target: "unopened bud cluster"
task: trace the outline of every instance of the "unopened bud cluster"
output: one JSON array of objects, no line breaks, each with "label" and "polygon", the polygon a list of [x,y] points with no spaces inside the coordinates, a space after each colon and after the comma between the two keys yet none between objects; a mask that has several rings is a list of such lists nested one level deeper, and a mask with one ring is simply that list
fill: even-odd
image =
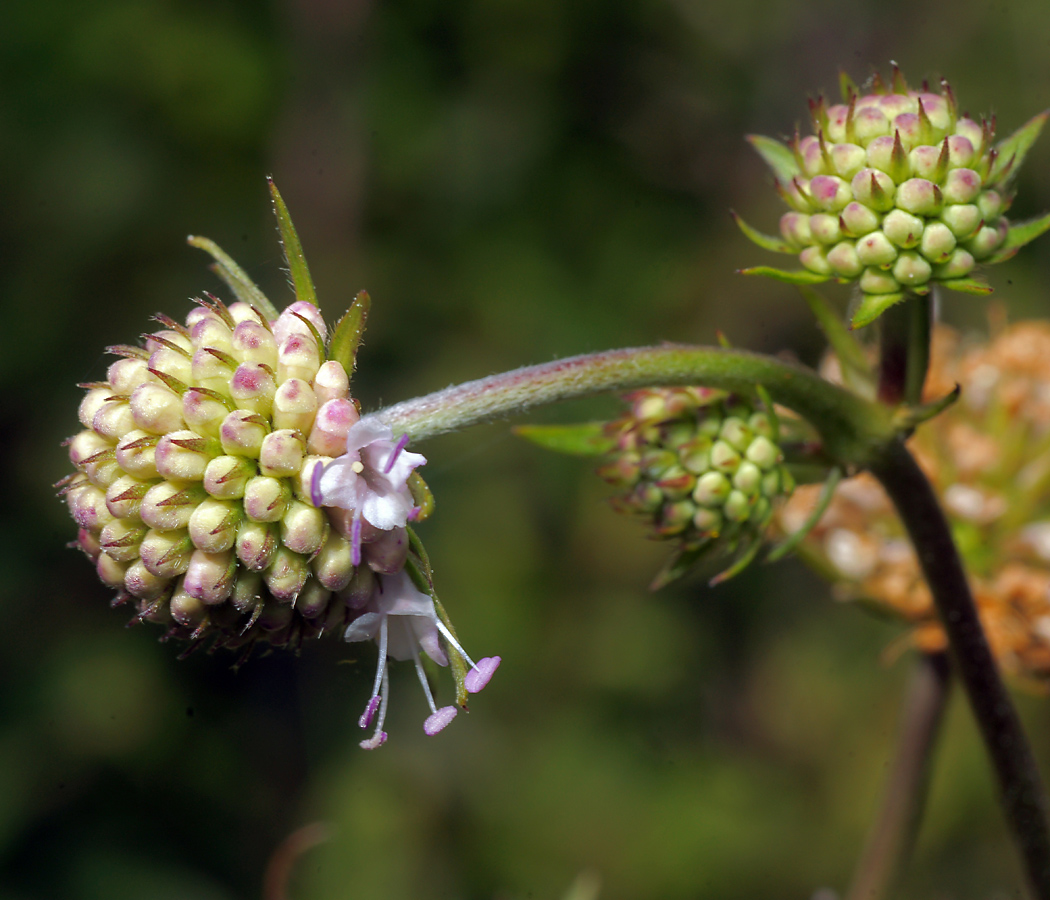
[{"label": "unopened bud cluster", "polygon": [[692,549],[721,540],[731,541],[743,533],[761,531],[771,518],[774,500],[793,490],[793,479],[784,466],[782,454],[776,442],[776,425],[769,412],[760,410],[743,400],[703,388],[687,387],[643,390],[630,395],[631,414],[608,424],[607,433],[616,439],[616,448],[598,473],[623,491],[613,500],[618,509],[647,517],[657,536],[676,539],[685,548]]},{"label": "unopened bud cluster", "polygon": [[[941,326],[935,331],[926,398],[942,397],[958,383],[962,389],[961,400],[917,430],[908,444],[938,492],[965,562],[984,629],[1001,664],[1016,675],[1050,682],[1050,468],[1046,455],[1050,440],[1050,326],[1040,321],[1010,326],[989,343],[967,347],[953,331]],[[862,475],[840,483],[826,512],[802,545],[801,552],[823,572],[834,573],[841,596],[873,604],[914,625],[910,640],[924,651],[944,650],[948,644],[913,550],[887,496],[872,476]],[[778,522],[787,533],[801,528],[816,500],[814,488],[803,487],[784,506]]]},{"label": "unopened bud cluster", "polygon": [[781,236],[800,253],[800,261],[810,272],[858,281],[865,294],[890,294],[906,289],[922,293],[929,282],[967,277],[976,263],[989,258],[1005,243],[1008,225],[1002,214],[1010,200],[988,182],[996,159],[992,146],[994,124],[959,115],[950,88],[942,95],[924,91],[883,92],[851,97],[847,103],[825,107],[822,101],[813,107],[816,134],[794,141],[793,148],[801,174],[781,186],[782,197],[794,209],[780,219]]},{"label": "unopened bud cluster", "polygon": [[214,637],[233,647],[261,638],[281,646],[345,626],[348,607],[371,596],[375,571],[400,570],[407,547],[387,547],[389,532],[365,535],[365,565],[353,566],[350,541],[337,520],[345,511],[317,509],[310,499],[310,480],[315,466],[345,452],[347,430],[360,416],[349,394],[348,374],[339,362],[325,360],[325,324],[315,305],[297,301],[271,323],[246,302],[225,306],[215,299],[193,309],[183,324],[158,316],[164,328],[144,337],[144,345],[109,348],[120,358],[109,367],[106,382],[89,384],[78,413],[83,429],[67,443],[75,472],[62,486],[79,531],[77,545],[94,561],[100,579],[138,607],[138,618],[167,624],[175,637]]}]

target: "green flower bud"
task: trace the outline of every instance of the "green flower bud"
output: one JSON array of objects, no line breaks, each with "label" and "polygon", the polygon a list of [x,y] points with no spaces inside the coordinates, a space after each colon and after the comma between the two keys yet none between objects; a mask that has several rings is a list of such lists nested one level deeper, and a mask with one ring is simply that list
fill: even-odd
[{"label": "green flower bud", "polygon": [[859,262],[865,266],[887,266],[897,258],[897,249],[883,231],[875,231],[858,240],[856,244],[856,255]]},{"label": "green flower bud", "polygon": [[900,248],[909,249],[918,245],[924,230],[924,220],[918,216],[914,215],[901,209],[895,209],[883,219],[882,228],[885,235],[893,244]]}]

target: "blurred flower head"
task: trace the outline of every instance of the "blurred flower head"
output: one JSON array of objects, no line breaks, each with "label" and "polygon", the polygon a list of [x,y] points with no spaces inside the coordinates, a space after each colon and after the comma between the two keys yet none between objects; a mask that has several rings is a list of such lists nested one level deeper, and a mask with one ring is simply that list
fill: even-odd
[{"label": "blurred flower head", "polygon": [[[962,389],[960,401],[918,429],[908,444],[940,495],[971,578],[980,615],[992,647],[1003,666],[1014,674],[1046,683],[1050,676],[1050,323],[1034,321],[1010,325],[989,341],[967,341],[943,325],[936,328],[926,394],[931,399],[943,396],[958,383]],[[910,641],[927,652],[945,649],[946,640],[916,558],[890,502],[873,477],[864,474],[840,483],[826,512],[802,545],[803,556],[834,581],[840,597],[870,603],[911,623]],[[799,487],[777,517],[781,529],[791,533],[802,525],[817,500],[815,487]]]}]

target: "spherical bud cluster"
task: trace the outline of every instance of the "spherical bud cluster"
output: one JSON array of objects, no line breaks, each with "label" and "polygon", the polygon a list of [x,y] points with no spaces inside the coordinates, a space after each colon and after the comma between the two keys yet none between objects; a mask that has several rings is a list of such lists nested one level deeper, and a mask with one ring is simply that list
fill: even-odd
[{"label": "spherical bud cluster", "polygon": [[822,98],[810,104],[814,133],[801,138],[797,133],[788,146],[758,135],[748,138],[775,172],[777,190],[790,209],[780,220],[780,236],[763,235],[736,218],[744,233],[764,249],[797,254],[804,270],[789,272],[762,266],[742,271],[807,285],[830,279],[858,283],[863,299],[853,318],[854,327],[867,324],[908,293],[927,294],[934,283],[968,293],[990,293],[991,287],[970,277],[975,265],[1002,262],[1050,227],[1050,215],[1011,226],[1004,215],[1014,198],[1010,183],[1050,114],[1040,113],[1009,137],[993,145],[996,119],[978,121],[959,111],[949,84],[942,80],[942,93],[909,89],[896,66],[890,86],[874,75],[870,93],[861,94],[847,77],[842,77],[843,103],[827,106]]},{"label": "spherical bud cluster", "polygon": [[[961,400],[917,430],[909,445],[939,493],[967,567],[982,623],[1000,663],[1013,674],[1050,682],[1050,483],[1044,451],[1050,440],[1050,326],[1040,321],[1010,326],[989,343],[968,347],[948,328],[936,329],[926,398],[942,397],[958,383],[962,388]],[[826,512],[801,546],[801,553],[823,572],[835,573],[838,592],[891,612],[913,625],[912,642],[925,651],[945,650],[947,643],[917,559],[887,496],[872,476],[862,475],[840,483]],[[786,503],[777,519],[779,527],[790,533],[801,527],[816,503],[816,490],[804,486]]]},{"label": "spherical bud cluster", "polygon": [[613,500],[618,509],[640,515],[651,522],[656,535],[676,540],[685,550],[736,542],[742,537],[756,538],[769,522],[775,501],[793,489],[793,479],[784,466],[772,414],[738,398],[702,388],[647,389],[630,395],[631,414],[606,426],[609,434],[616,438],[616,449],[598,473],[623,492]]},{"label": "spherical bud cluster", "polygon": [[77,471],[61,484],[79,531],[77,544],[92,560],[102,581],[137,606],[137,618],[168,624],[173,636],[197,639],[212,636],[230,646],[248,645],[260,637],[279,646],[329,632],[341,633],[353,610],[372,594],[376,571],[389,572],[393,556],[403,561],[404,528],[395,533],[367,529],[360,535],[362,564],[354,567],[345,511],[317,508],[311,501],[310,485],[314,468],[345,452],[348,429],[359,419],[344,365],[325,358],[326,326],[315,305],[296,301],[272,322],[244,301],[227,306],[213,299],[192,310],[184,325],[161,316],[162,329],[145,336],[143,346],[110,348],[119,358],[109,367],[106,381],[88,385],[78,413],[83,429],[68,441],[70,458]]},{"label": "spherical bud cluster", "polygon": [[782,193],[793,210],[781,217],[781,235],[798,250],[803,266],[814,273],[858,281],[864,293],[887,294],[904,290],[921,291],[932,281],[965,278],[977,262],[991,257],[1006,240],[1007,222],[1002,215],[1007,199],[986,182],[991,169],[991,126],[956,114],[952,97],[926,92],[855,94],[848,104],[815,107],[816,134],[802,138],[794,145],[800,173]]}]

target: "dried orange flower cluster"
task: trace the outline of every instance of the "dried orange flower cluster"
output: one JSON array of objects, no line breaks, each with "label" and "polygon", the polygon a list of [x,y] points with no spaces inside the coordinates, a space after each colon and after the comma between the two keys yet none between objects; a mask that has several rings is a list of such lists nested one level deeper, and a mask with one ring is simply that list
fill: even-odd
[{"label": "dried orange flower cluster", "polygon": [[[909,445],[940,495],[970,574],[982,621],[998,661],[1013,674],[1050,685],[1050,322],[1022,322],[1002,330],[990,343],[970,346],[948,327],[938,327],[934,336],[930,373],[926,385],[927,400],[943,396],[958,383],[962,388],[962,398],[945,412],[919,428]],[[885,493],[871,475],[862,475],[842,482],[825,514],[803,544],[802,554],[835,581],[842,596],[875,604],[914,624],[911,641],[925,652],[944,649],[947,643],[913,551]],[[816,504],[817,487],[799,488],[781,510],[779,525],[789,533],[800,527]]]}]

